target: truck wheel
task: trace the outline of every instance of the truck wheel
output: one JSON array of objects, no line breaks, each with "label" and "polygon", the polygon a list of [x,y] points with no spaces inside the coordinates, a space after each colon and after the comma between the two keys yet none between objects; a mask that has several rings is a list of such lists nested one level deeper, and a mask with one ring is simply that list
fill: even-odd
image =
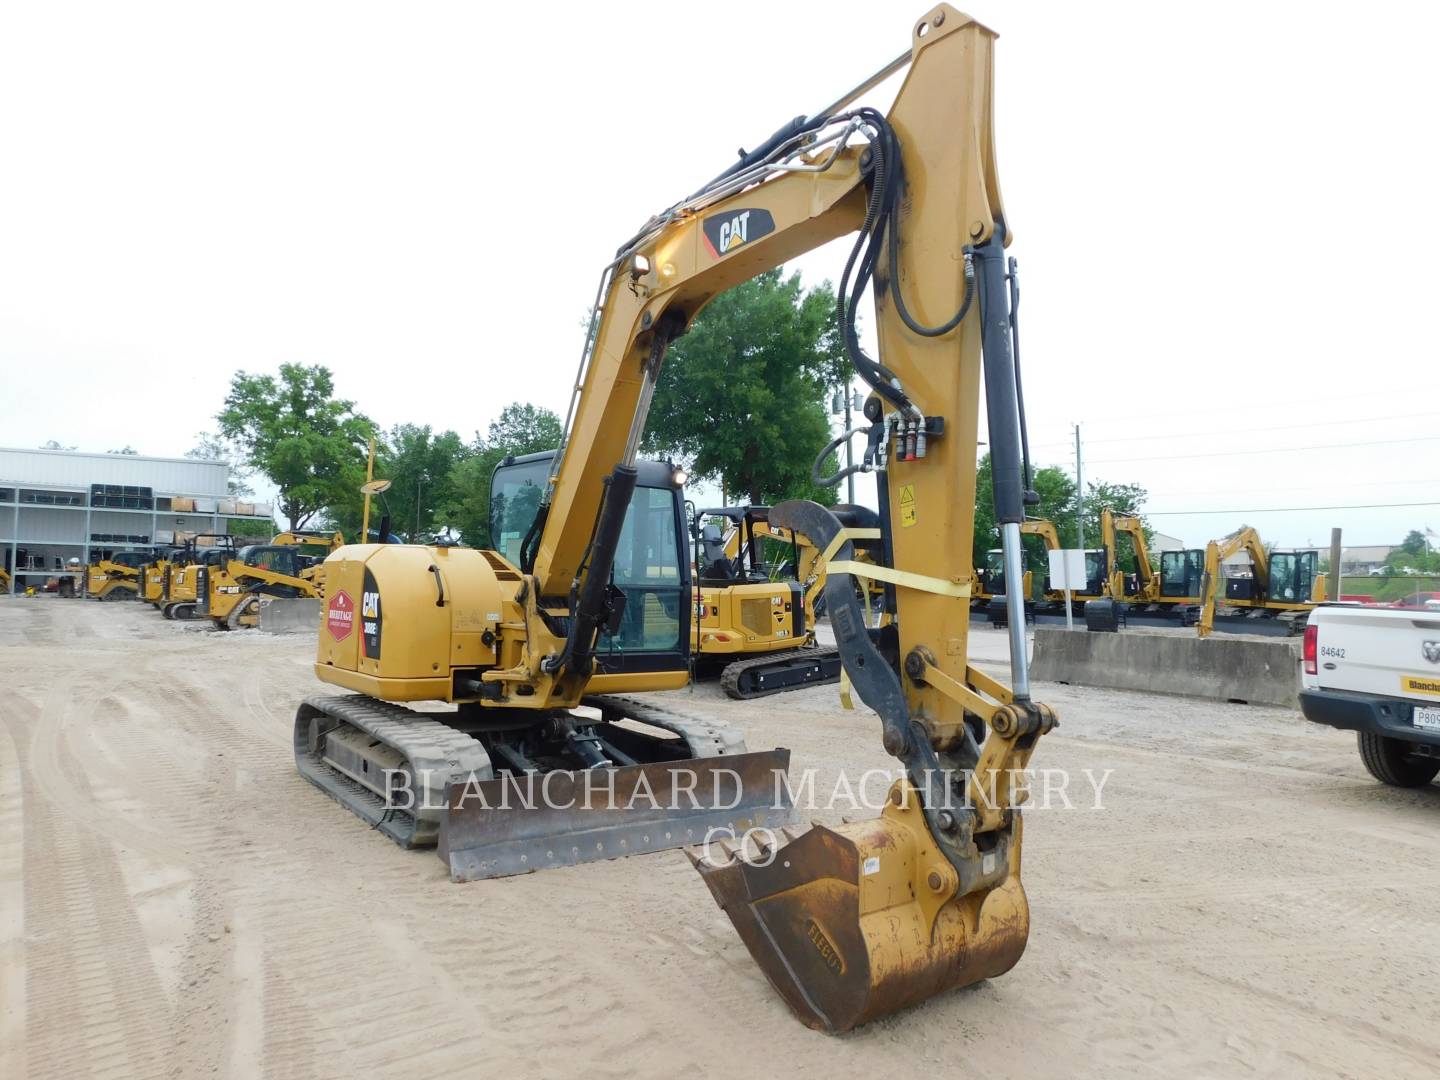
[{"label": "truck wheel", "polygon": [[1357,739],[1360,755],[1366,768],[1374,778],[1388,785],[1408,788],[1421,787],[1431,782],[1440,772],[1440,759],[1418,756],[1412,753],[1406,741],[1365,732],[1358,732]]}]

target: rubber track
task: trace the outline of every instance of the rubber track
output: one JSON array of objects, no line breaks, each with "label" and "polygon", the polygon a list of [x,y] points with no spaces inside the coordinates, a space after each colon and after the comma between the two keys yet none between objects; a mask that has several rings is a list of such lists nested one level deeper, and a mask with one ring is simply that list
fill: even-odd
[{"label": "rubber track", "polygon": [[739,685],[741,677],[751,671],[793,658],[801,658],[817,660],[828,657],[839,657],[837,648],[796,649],[733,662],[722,670],[720,682],[722,688],[728,697],[739,700],[750,700],[812,686],[832,684],[839,682],[839,676],[754,692],[743,692]]},{"label": "rubber track", "polygon": [[[472,777],[489,780],[494,775],[489,757],[480,741],[439,721],[404,707],[358,695],[313,696],[304,700],[296,716],[295,749],[297,766],[302,775],[367,822],[406,848],[434,846],[437,841],[440,817],[444,812],[446,783],[453,779],[464,783]],[[373,792],[332,769],[308,750],[308,724],[313,713],[337,719],[370,735],[399,752],[411,768],[416,782],[417,812],[387,811],[382,799]]]}]

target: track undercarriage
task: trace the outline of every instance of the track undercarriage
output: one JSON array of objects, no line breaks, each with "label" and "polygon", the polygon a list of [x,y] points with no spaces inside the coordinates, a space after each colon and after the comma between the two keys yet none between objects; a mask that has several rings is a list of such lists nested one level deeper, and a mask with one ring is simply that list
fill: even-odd
[{"label": "track undercarriage", "polygon": [[784,779],[789,750],[748,753],[737,730],[637,699],[611,696],[585,698],[581,710],[544,712],[463,706],[453,711],[425,713],[358,695],[307,698],[297,712],[294,740],[297,767],[304,777],[404,848],[437,847],[454,881],[476,880],[704,843],[717,832],[729,838],[756,827],[778,828],[790,822],[793,811]]}]

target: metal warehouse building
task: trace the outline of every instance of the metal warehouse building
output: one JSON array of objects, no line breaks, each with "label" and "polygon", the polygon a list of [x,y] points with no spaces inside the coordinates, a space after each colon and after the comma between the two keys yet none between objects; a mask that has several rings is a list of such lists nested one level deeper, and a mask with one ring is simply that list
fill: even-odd
[{"label": "metal warehouse building", "polygon": [[173,542],[177,533],[227,533],[268,538],[272,530],[269,503],[237,502],[228,495],[229,464],[221,461],[65,451],[0,448],[0,554],[14,592],[118,551],[144,549]]}]

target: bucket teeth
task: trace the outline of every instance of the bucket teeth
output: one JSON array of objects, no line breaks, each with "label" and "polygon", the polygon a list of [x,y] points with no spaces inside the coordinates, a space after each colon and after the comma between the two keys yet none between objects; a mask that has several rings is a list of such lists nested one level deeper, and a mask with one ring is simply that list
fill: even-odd
[{"label": "bucket teeth", "polygon": [[797,826],[789,825],[784,825],[781,830],[788,842],[793,842],[803,835],[805,830]]}]

